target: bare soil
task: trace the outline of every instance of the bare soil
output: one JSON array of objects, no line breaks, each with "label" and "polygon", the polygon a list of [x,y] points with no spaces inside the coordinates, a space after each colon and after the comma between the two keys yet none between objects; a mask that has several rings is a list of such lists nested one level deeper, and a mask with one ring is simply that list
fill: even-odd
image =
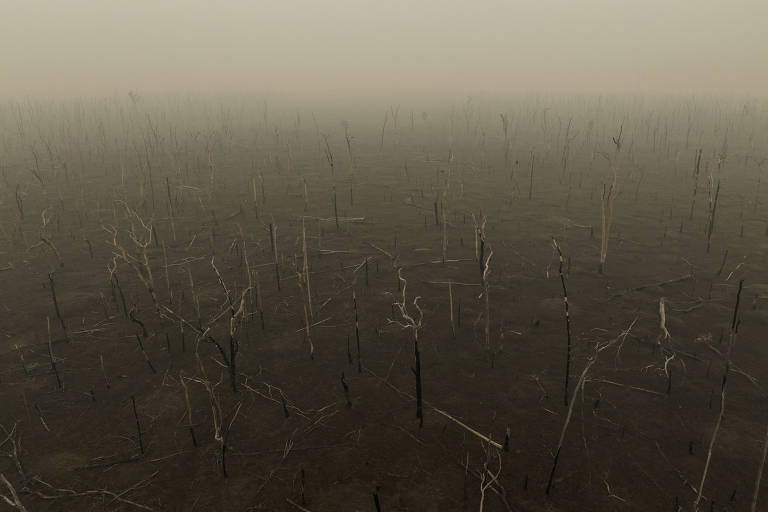
[{"label": "bare soil", "polygon": [[[375,494],[383,511],[478,510],[482,480],[502,470],[485,495],[484,510],[692,510],[717,417],[738,282],[744,278],[723,422],[715,441],[701,510],[749,510],[768,421],[765,398],[768,312],[768,198],[758,189],[767,113],[704,105],[687,143],[685,110],[574,102],[575,118],[564,169],[566,111],[544,116],[540,105],[524,104],[513,118],[511,153],[505,164],[501,124],[492,109],[449,124],[446,112],[389,121],[382,132],[379,113],[370,123],[351,123],[353,166],[350,162],[343,131],[330,113],[318,122],[330,135],[328,149],[306,113],[301,127],[290,116],[265,120],[234,109],[218,120],[215,107],[177,108],[117,102],[40,114],[30,106],[23,132],[10,120],[4,128],[0,309],[0,438],[3,456],[18,442],[18,457],[0,457],[0,468],[29,510],[242,510],[376,511]],[[624,139],[618,167],[618,192],[605,272],[598,273],[601,234],[600,193],[611,177],[612,140],[624,118]],[[573,347],[568,394],[576,402],[548,497],[545,491],[568,408],[563,404],[567,340],[562,290],[553,236],[564,250]],[[424,315],[419,337],[424,405],[423,427],[416,417],[413,336],[392,304],[402,298],[397,269],[405,280],[409,312],[417,296]],[[210,338],[230,357],[230,306],[211,264],[212,257],[237,307],[244,288],[254,283],[237,324],[237,392],[233,392],[226,363]],[[134,268],[114,254],[112,226],[130,255],[141,255],[128,235],[132,226],[138,239],[147,241],[157,307]],[[490,347],[486,345],[483,288],[475,248],[475,220],[487,216],[485,257],[489,254]],[[312,308],[309,338],[305,329],[302,217],[308,244]],[[597,343],[615,342],[589,371],[583,391],[576,393],[577,381]],[[721,182],[711,245],[707,253],[708,192]],[[225,477],[213,420],[219,413],[226,432]],[[47,317],[50,321],[54,359],[64,389],[58,389],[49,354]],[[280,289],[276,279],[269,224],[276,232]],[[190,432],[182,378],[188,387],[196,447]],[[62,329],[51,298],[50,272],[66,330]],[[664,297],[668,340],[660,330],[659,300]],[[442,209],[446,209],[447,261],[442,256]],[[503,445],[508,431],[508,451],[495,449],[469,429]],[[704,148],[699,179],[693,177],[698,147]],[[189,322],[183,332],[164,306]],[[142,440],[140,448],[131,397],[135,399]],[[359,317],[359,367],[353,292]],[[449,280],[456,324],[451,328]],[[149,239],[138,218],[154,228]],[[120,290],[109,275],[115,263]],[[206,379],[221,407],[212,405]],[[24,201],[22,221],[15,194]]]}]

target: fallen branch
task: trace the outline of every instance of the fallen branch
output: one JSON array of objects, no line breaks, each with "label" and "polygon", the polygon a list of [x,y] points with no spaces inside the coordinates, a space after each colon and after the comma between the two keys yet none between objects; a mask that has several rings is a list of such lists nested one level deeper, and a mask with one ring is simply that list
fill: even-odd
[{"label": "fallen branch", "polygon": [[[468,432],[477,437],[486,443],[488,443],[499,450],[503,450],[503,446],[486,436],[444,411],[433,406],[428,402],[424,400],[424,405],[430,410],[439,414],[453,422]],[[373,376],[382,382],[402,396],[415,401],[415,397],[401,390],[368,368],[366,366],[365,370]]]},{"label": "fallen branch", "polygon": [[664,396],[664,393],[648,389],[630,385],[628,385],[617,382],[604,379],[587,379],[584,383],[600,383],[612,385],[629,389],[659,396]]},{"label": "fallen branch", "polygon": [[613,295],[608,299],[603,302],[608,302],[625,295],[631,293],[644,290],[649,288],[660,287],[670,284],[673,284],[689,280],[693,278],[693,274],[687,274],[680,277],[659,282],[647,284],[632,288],[630,288],[622,292]]},{"label": "fallen branch", "polygon": [[103,489],[80,491],[69,489],[57,488],[50,484],[42,480],[38,477],[33,477],[32,481],[41,484],[46,488],[60,494],[56,495],[49,495],[42,492],[25,487],[23,491],[34,495],[42,499],[48,500],[52,500],[69,497],[96,496],[105,496],[110,497],[117,501],[130,505],[143,510],[151,511],[154,510],[150,507],[122,497],[125,492],[117,493]]},{"label": "fallen branch", "polygon": [[292,505],[302,512],[311,512],[310,510],[298,504],[292,500],[288,498],[286,498],[286,502]]},{"label": "fallen branch", "polygon": [[20,512],[28,512],[24,505],[21,502],[17,494],[15,489],[11,483],[7,479],[4,474],[0,474],[0,481],[5,485],[11,495],[7,496],[0,493],[0,498],[12,507],[16,509]]}]

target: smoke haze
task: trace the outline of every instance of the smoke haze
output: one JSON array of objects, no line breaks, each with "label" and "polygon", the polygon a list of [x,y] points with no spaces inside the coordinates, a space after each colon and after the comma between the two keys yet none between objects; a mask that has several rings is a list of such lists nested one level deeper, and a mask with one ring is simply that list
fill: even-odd
[{"label": "smoke haze", "polygon": [[67,1],[3,0],[0,26],[5,42],[1,48],[0,94],[7,96],[43,95],[48,96],[121,94],[131,90],[150,92],[258,92],[304,97],[360,96],[402,94],[445,95],[532,91],[603,93],[746,94],[763,96],[768,77],[768,32],[759,24],[768,18],[768,3],[763,0],[699,1],[546,0],[537,2],[428,0],[414,1],[293,0],[277,2],[232,0],[219,5],[206,1]]}]

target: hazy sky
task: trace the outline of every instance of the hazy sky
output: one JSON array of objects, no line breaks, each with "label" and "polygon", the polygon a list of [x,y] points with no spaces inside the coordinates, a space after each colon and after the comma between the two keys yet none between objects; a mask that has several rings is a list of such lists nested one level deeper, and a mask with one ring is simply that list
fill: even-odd
[{"label": "hazy sky", "polygon": [[768,87],[768,0],[541,0],[519,1],[477,0],[252,0],[0,0],[0,95],[67,95],[162,91],[266,91],[296,95],[469,94],[525,91],[598,92],[748,93],[765,97]]}]

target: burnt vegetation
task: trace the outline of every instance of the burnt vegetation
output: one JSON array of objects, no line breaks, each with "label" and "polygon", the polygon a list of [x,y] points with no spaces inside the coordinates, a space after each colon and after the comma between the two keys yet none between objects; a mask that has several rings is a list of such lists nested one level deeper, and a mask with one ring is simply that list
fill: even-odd
[{"label": "burnt vegetation", "polygon": [[762,183],[768,164],[768,104],[753,101],[644,98],[528,97],[419,106],[299,107],[247,98],[144,97],[133,93],[126,98],[49,102],[8,102],[0,105],[0,508],[24,510],[595,510],[761,510],[768,500],[760,485],[768,446],[765,382],[768,378],[768,197]]}]

